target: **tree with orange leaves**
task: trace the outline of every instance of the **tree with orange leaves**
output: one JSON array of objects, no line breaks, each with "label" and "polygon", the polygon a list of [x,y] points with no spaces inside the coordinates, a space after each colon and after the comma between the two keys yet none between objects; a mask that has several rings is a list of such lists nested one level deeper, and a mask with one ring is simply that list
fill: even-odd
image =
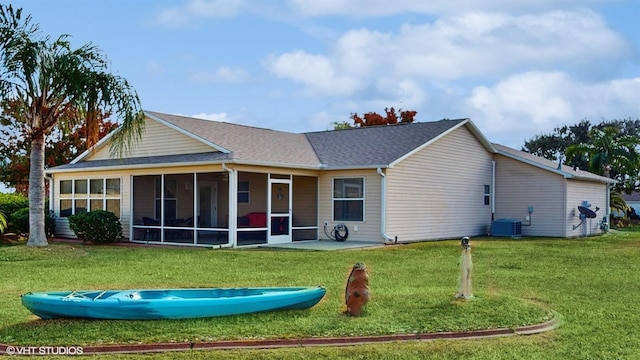
[{"label": "tree with orange leaves", "polygon": [[399,123],[412,123],[417,113],[416,111],[402,111],[400,108],[397,113],[393,107],[389,108],[385,108],[385,117],[375,112],[370,112],[366,113],[361,117],[356,113],[352,113],[350,117],[354,122],[355,127],[377,126],[382,125],[393,125]]}]

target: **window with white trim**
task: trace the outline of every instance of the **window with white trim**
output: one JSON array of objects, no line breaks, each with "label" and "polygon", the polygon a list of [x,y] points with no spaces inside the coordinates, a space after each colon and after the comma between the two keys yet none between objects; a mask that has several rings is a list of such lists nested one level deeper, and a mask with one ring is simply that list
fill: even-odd
[{"label": "window with white trim", "polygon": [[121,184],[119,178],[101,178],[97,179],[83,179],[61,180],[59,183],[60,190],[59,209],[61,218],[90,211],[103,210],[111,212],[120,218],[121,204]]},{"label": "window with white trim", "polygon": [[484,185],[484,194],[483,192],[484,205],[490,205],[491,203],[491,186],[489,185]]},{"label": "window with white trim", "polygon": [[239,203],[243,203],[247,204],[250,203],[250,186],[249,181],[239,181],[238,183],[237,198],[237,202]]},{"label": "window with white trim", "polygon": [[364,178],[337,178],[333,180],[333,221],[364,221]]}]

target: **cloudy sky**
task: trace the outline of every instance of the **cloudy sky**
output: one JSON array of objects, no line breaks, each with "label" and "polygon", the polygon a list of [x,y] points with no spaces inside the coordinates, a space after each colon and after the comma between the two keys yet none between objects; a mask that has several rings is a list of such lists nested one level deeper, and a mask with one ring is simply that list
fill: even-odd
[{"label": "cloudy sky", "polygon": [[490,141],[517,148],[536,135],[551,132],[555,126],[574,124],[585,118],[595,123],[609,119],[640,118],[640,0],[231,0],[16,0],[10,2],[30,14],[46,35],[70,34],[76,47],[89,42],[99,47],[111,61],[111,71],[128,79],[138,92],[144,109],[296,132],[328,130],[333,122],[349,121],[350,113],[383,112],[385,106],[418,111],[416,121],[424,122],[448,118],[471,118]]}]

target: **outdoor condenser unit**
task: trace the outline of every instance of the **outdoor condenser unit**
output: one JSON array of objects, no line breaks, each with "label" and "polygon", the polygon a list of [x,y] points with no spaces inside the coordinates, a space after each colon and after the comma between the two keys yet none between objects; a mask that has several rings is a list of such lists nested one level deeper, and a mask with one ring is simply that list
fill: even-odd
[{"label": "outdoor condenser unit", "polygon": [[493,221],[491,227],[491,235],[498,237],[520,237],[522,234],[522,226],[521,221],[514,219],[499,219]]}]

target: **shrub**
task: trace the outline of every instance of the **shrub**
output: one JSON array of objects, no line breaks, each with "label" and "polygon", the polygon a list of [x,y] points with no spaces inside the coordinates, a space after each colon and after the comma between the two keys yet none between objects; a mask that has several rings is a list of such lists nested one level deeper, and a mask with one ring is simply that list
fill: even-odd
[{"label": "shrub", "polygon": [[10,217],[10,215],[23,208],[29,208],[29,202],[27,197],[23,195],[19,194],[10,194],[0,193],[0,210],[6,215],[4,216]]},{"label": "shrub", "polygon": [[114,214],[107,211],[98,210],[85,213],[76,214],[68,217],[70,228],[78,238],[85,242],[88,241],[94,243],[110,243],[118,241],[122,238],[122,226],[118,217]]},{"label": "shrub", "polygon": [[[25,234],[29,233],[29,209],[28,207],[22,208],[15,212],[11,214],[8,220],[10,229],[15,232]],[[45,231],[47,236],[54,236],[56,228],[55,215],[52,210],[46,210],[45,213]]]}]

